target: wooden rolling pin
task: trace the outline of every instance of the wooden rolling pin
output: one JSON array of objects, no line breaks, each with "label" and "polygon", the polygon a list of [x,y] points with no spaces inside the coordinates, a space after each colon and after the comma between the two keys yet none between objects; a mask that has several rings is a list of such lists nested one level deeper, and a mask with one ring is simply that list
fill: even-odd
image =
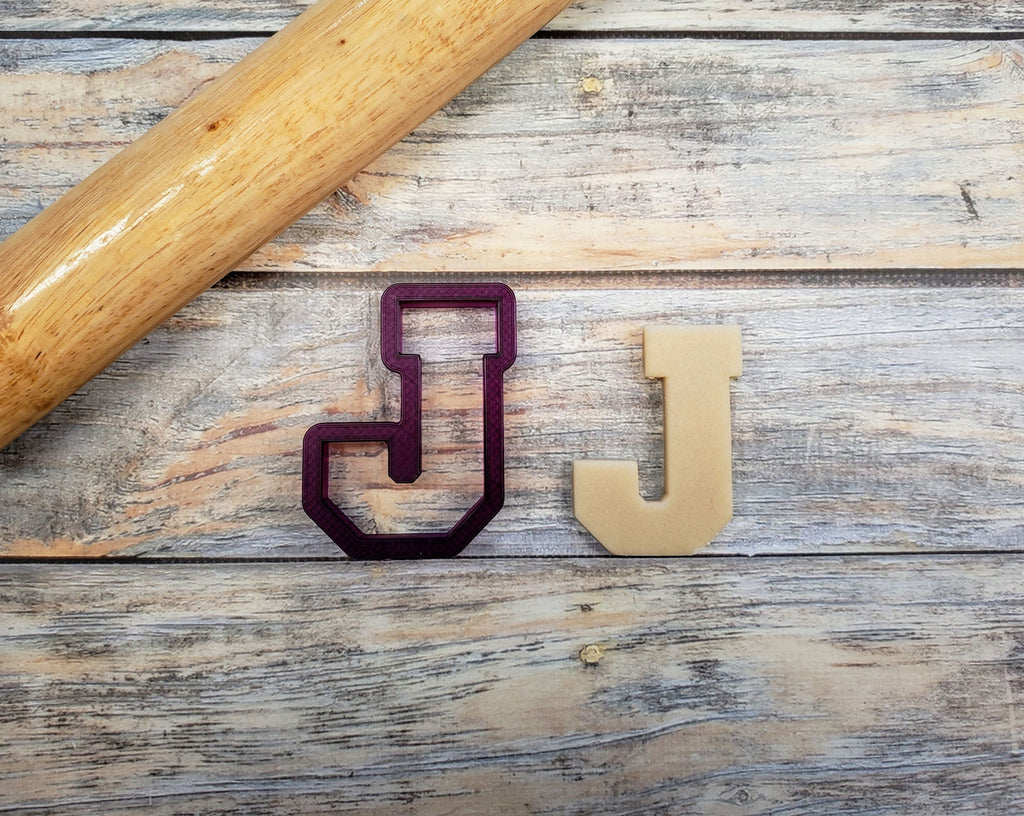
[{"label": "wooden rolling pin", "polygon": [[0,245],[0,448],[5,446],[123,352],[380,155],[568,5],[569,0],[322,0]]}]

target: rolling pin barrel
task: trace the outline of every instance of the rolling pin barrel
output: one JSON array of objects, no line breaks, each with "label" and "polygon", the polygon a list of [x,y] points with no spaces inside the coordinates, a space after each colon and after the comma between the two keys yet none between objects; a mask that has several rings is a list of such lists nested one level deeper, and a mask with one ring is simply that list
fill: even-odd
[{"label": "rolling pin barrel", "polygon": [[568,5],[569,0],[322,0],[0,245],[0,449],[6,445],[131,346],[390,147]]}]

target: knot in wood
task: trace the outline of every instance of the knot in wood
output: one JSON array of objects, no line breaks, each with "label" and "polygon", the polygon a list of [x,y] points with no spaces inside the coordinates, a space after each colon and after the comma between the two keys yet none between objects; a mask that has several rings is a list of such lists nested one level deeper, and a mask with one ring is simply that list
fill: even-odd
[{"label": "knot in wood", "polygon": [[598,664],[604,655],[604,649],[600,646],[596,644],[591,644],[584,647],[579,654],[579,658],[585,665],[590,666]]}]

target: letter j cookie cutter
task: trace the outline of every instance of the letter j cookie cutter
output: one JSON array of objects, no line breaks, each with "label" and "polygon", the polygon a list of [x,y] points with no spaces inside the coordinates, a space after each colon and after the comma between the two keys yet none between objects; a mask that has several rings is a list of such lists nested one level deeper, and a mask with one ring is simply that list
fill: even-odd
[{"label": "letter j cookie cutter", "polygon": [[[503,374],[517,358],[515,296],[509,287],[500,283],[450,284],[396,284],[385,290],[381,303],[381,357],[386,367],[400,375],[400,421],[338,422],[316,424],[307,431],[303,445],[303,509],[348,556],[359,559],[402,559],[451,557],[460,553],[500,510],[504,501],[504,423]],[[330,498],[330,444],[350,442],[384,442],[387,448],[389,478],[398,483],[412,483],[421,475],[422,445],[422,361],[419,355],[403,353],[403,311],[408,308],[469,308],[494,308],[496,343],[494,352],[483,355],[483,493],[479,499],[448,532],[370,534],[362,531]]]}]

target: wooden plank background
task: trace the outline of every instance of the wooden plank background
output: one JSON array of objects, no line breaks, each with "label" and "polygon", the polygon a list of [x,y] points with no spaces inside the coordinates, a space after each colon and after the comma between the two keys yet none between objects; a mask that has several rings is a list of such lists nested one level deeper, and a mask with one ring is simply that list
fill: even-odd
[{"label": "wooden plank background", "polygon": [[[244,266],[252,270],[554,272],[681,269],[1017,268],[1023,250],[1018,203],[1024,198],[1024,175],[1019,170],[1024,108],[1019,89],[1024,57],[1020,41],[815,41],[706,39],[558,39],[530,42]],[[18,112],[4,134],[5,175],[11,186],[0,210],[0,225],[8,233],[135,138],[260,41],[247,38],[194,43],[127,40],[13,40],[6,42],[1,92]]]},{"label": "wooden plank background", "polygon": [[[745,334],[745,373],[734,385],[735,519],[708,551],[725,554],[803,554],[816,552],[1020,549],[1024,539],[1024,465],[1018,449],[1024,424],[1024,318],[1018,300],[997,287],[967,288],[682,288],[674,277],[628,281],[597,278],[569,288],[534,276],[517,278],[521,355],[506,379],[508,496],[504,510],[465,553],[469,555],[597,555],[603,551],[571,516],[571,461],[586,456],[638,459],[650,494],[660,492],[661,389],[642,377],[641,328],[645,323],[739,322]],[[301,438],[316,421],[396,417],[397,383],[379,360],[376,312],[382,281],[341,282],[334,275],[276,289],[223,287],[207,294],[0,455],[7,505],[22,508],[0,522],[9,555],[332,556],[340,552],[306,517],[300,506]],[[378,472],[351,472],[347,484],[372,486],[352,507],[367,523],[393,515],[396,530],[454,521],[479,493],[479,364],[470,370],[425,348],[427,382],[439,383],[440,427],[428,441],[426,479],[400,491],[386,479],[384,455],[374,457]],[[413,338],[457,341],[471,351],[474,326],[424,322]],[[476,347],[490,335],[477,325]]]},{"label": "wooden plank background", "polygon": [[109,813],[143,808],[151,813],[691,813],[1014,813],[1020,806],[1024,643],[1019,559],[999,556],[980,563],[975,558],[705,559],[667,561],[512,559],[417,565],[311,564],[50,566],[12,565],[0,575],[0,611],[7,623],[4,677],[5,777],[0,804],[6,810]]},{"label": "wooden plank background", "polygon": [[[986,2],[963,2],[959,0],[933,0],[927,4],[909,0],[715,0],[579,0],[546,28],[561,33],[594,32],[636,32],[647,36],[664,32],[765,32],[771,34],[798,32],[865,33],[873,35],[911,34],[1010,33],[1023,29],[1024,13],[1018,4],[1001,0]],[[309,6],[313,0],[218,0],[209,3],[202,0],[58,0],[8,0],[0,9],[3,30],[67,32],[115,31],[142,32],[236,32],[280,28]]]},{"label": "wooden plank background", "polygon": [[[591,0],[577,4],[427,123],[0,454],[0,812],[313,813],[1020,813],[1024,808],[1024,631],[1019,577],[1024,566],[1024,263],[1024,8],[1013,2]],[[376,305],[389,282],[504,279],[519,296],[520,358],[506,379],[508,496],[504,510],[459,560],[370,565],[348,562],[298,507],[301,434],[317,420],[393,417],[397,385],[379,363]],[[7,235],[310,3],[15,0],[0,4],[0,238]],[[582,456],[639,458],[645,492],[659,493],[661,393],[640,375],[643,324],[738,322],[744,331],[744,375],[732,385],[736,518],[700,557],[652,561],[609,558],[571,516],[570,462]],[[380,451],[351,451],[338,477],[367,487],[338,497],[367,525],[444,524],[477,489],[476,357],[491,341],[479,319],[449,312],[418,316],[410,338],[430,362],[429,481],[397,492],[383,478]]]}]

